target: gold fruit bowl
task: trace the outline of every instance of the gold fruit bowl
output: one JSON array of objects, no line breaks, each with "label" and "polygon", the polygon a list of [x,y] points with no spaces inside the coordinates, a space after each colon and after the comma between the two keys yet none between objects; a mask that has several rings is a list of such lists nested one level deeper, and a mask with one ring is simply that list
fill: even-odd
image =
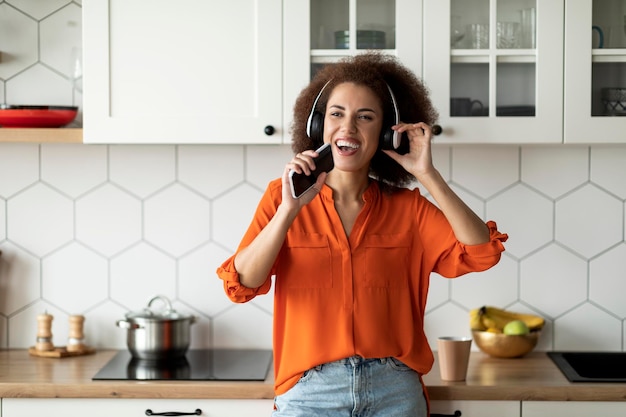
[{"label": "gold fruit bowl", "polygon": [[537,343],[541,332],[539,331],[533,331],[525,335],[508,335],[500,333],[495,333],[484,331],[473,330],[472,333],[474,341],[480,350],[491,356],[501,358],[515,358],[523,356],[527,354],[533,350]]}]

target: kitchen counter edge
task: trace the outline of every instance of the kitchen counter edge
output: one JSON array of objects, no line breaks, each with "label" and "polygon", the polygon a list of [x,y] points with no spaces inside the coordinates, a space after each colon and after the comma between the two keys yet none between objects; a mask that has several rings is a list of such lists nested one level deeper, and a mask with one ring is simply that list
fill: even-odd
[{"label": "kitchen counter edge", "polygon": [[[91,355],[65,358],[44,358],[30,356],[26,350],[0,350],[0,398],[128,398],[205,399],[270,399],[274,398],[272,369],[265,381],[252,382],[247,381],[92,381],[91,377],[114,356],[117,350],[103,350]],[[436,361],[431,372],[423,377],[431,400],[566,401],[626,401],[626,383],[570,383],[556,367],[544,352],[535,352],[521,359],[502,359],[492,358],[479,352],[472,352],[467,380],[462,382],[447,382],[440,379],[438,365]]]}]

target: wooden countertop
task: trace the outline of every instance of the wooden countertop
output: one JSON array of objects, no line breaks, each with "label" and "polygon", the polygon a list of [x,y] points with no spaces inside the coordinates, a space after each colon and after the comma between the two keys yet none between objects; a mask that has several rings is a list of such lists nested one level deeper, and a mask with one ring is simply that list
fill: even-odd
[{"label": "wooden countertop", "polygon": [[[189,399],[226,398],[273,399],[273,380],[271,373],[264,382],[229,382],[209,381],[205,382],[175,381],[91,381],[92,376],[116,354],[115,350],[99,351],[92,355],[63,358],[44,358],[30,356],[26,350],[1,350],[0,355],[0,398],[158,398]],[[432,400],[456,400],[573,401],[626,401],[626,383],[613,384],[601,383],[570,383],[547,356],[544,352],[535,352],[521,359],[496,359],[474,351],[470,361],[467,380],[463,382],[441,381],[437,362],[424,380]]]},{"label": "wooden countertop", "polygon": [[481,352],[472,352],[466,382],[447,382],[440,379],[439,367],[436,360],[431,372],[424,377],[431,400],[501,400],[532,401],[626,401],[626,383],[570,383],[545,352],[534,352],[522,358],[514,359],[503,359],[493,358]]},{"label": "wooden countertop", "polygon": [[0,398],[136,398],[207,399],[212,398],[233,399],[237,398],[254,399],[273,398],[273,372],[270,372],[267,381],[253,382],[212,381],[208,382],[172,381],[92,381],[92,377],[119,351],[115,350],[98,351],[90,355],[60,358],[33,357],[25,350],[0,350]]}]

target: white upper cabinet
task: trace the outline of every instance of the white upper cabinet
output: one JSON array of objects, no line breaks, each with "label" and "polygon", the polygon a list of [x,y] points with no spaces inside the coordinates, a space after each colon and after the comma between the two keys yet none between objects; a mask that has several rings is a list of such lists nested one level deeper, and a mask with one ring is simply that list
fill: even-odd
[{"label": "white upper cabinet", "polygon": [[84,142],[89,143],[169,143],[270,144],[289,143],[293,106],[298,95],[319,67],[373,48],[396,56],[426,82],[440,116],[439,123],[444,131],[435,141],[445,144],[495,143],[626,143],[626,4],[626,0],[237,0],[218,2],[197,0],[90,0],[83,2],[84,60]]},{"label": "white upper cabinet", "polygon": [[563,38],[564,0],[424,0],[424,79],[431,91],[433,101],[440,114],[440,124],[443,130],[436,142],[443,143],[556,143],[563,141]]},{"label": "white upper cabinet", "polygon": [[576,143],[626,143],[626,0],[566,0],[565,49],[565,142]]},{"label": "white upper cabinet", "polygon": [[163,0],[88,0],[83,3],[84,81],[84,143],[248,143],[252,144],[281,143],[286,137],[282,120],[283,87],[282,0],[232,0],[228,1],[182,0],[174,2]]}]

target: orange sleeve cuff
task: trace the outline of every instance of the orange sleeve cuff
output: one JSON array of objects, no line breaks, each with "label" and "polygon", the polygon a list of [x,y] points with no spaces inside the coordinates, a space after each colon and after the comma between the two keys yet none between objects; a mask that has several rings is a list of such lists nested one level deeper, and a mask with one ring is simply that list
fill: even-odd
[{"label": "orange sleeve cuff", "polygon": [[224,289],[226,294],[230,300],[236,303],[244,303],[261,294],[265,294],[269,292],[271,285],[271,280],[269,277],[259,288],[250,288],[245,286],[240,283],[239,275],[234,266],[234,256],[225,261],[220,267],[217,268],[217,274],[224,282]]},{"label": "orange sleeve cuff", "polygon": [[488,220],[487,225],[489,229],[490,236],[490,240],[486,243],[475,245],[464,245],[464,250],[466,254],[475,257],[498,255],[505,250],[503,243],[507,241],[509,235],[498,232],[496,223]]}]

